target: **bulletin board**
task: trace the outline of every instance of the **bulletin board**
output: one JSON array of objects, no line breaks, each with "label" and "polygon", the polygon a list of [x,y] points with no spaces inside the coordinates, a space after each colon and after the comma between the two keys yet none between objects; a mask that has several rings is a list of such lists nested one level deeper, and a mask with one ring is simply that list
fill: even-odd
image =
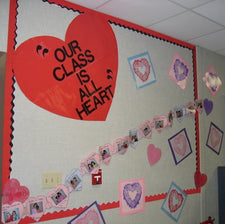
[{"label": "bulletin board", "polygon": [[[167,210],[163,203],[167,201],[168,191],[182,191],[182,197],[186,198],[190,194],[199,193],[201,188],[199,141],[198,116],[202,111],[201,99],[198,99],[196,67],[196,50],[193,45],[161,34],[126,21],[97,12],[66,1],[52,0],[40,0],[26,1],[19,0],[10,2],[10,16],[4,113],[3,186],[3,223],[7,211],[17,209],[20,215],[19,222],[23,223],[41,221],[78,215],[91,206],[97,206],[97,211],[120,208],[120,215],[129,215],[132,211],[131,207],[141,206],[134,212],[146,212],[144,204],[157,200],[162,200],[162,210]],[[56,188],[48,189],[42,187],[42,175],[49,172],[58,172],[62,174],[62,181]],[[136,187],[136,196],[132,201],[129,195],[121,195],[121,187],[126,194],[126,187],[133,187],[141,186],[141,195]],[[32,215],[30,206],[39,201],[43,201],[41,215]],[[101,172],[101,184],[92,185],[92,176]],[[64,194],[64,202],[56,202],[53,196],[59,192]],[[70,186],[70,179],[75,173],[79,180],[76,187]],[[123,207],[122,200],[123,198],[130,208]],[[92,162],[97,163],[97,167],[88,168]],[[9,193],[10,188],[21,195]],[[107,159],[103,154],[104,149],[108,155]],[[174,219],[179,218],[180,212]]]}]

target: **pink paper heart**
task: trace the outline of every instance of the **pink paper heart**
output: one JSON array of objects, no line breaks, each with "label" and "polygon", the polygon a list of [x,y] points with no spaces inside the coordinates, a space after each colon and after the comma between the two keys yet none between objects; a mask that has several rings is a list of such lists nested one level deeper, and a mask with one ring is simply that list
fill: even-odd
[{"label": "pink paper heart", "polygon": [[96,224],[100,224],[100,221],[98,213],[94,210],[89,210],[85,215],[84,217],[77,220],[76,223],[77,224],[92,224],[90,223]]},{"label": "pink paper heart", "polygon": [[11,204],[14,202],[19,202],[24,203],[27,199],[29,196],[29,190],[27,187],[23,186],[20,185],[20,182],[16,179],[13,178],[8,180],[4,187],[3,194],[2,198],[3,204]]},{"label": "pink paper heart", "polygon": [[153,144],[150,144],[147,149],[147,153],[148,159],[150,166],[152,166],[158,162],[160,160],[161,156],[161,151],[158,147],[157,149]]},{"label": "pink paper heart", "polygon": [[186,152],[187,148],[187,144],[186,137],[182,134],[181,134],[175,138],[173,144],[173,148],[176,153],[182,156],[184,156]]},{"label": "pink paper heart", "polygon": [[212,128],[210,138],[211,144],[214,149],[219,143],[220,143],[221,139],[220,133],[214,128]]}]

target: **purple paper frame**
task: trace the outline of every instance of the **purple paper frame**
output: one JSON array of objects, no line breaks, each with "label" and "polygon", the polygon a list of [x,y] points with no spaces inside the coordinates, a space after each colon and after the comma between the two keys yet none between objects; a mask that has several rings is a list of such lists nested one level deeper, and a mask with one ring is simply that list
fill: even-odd
[{"label": "purple paper frame", "polygon": [[106,224],[106,223],[103,216],[101,211],[97,203],[97,201],[94,202],[90,205],[78,215],[67,223],[68,224],[73,224],[74,222],[74,220],[79,219],[82,214],[88,211],[91,207],[95,205],[98,211],[103,223]]},{"label": "purple paper frame", "polygon": [[[222,145],[224,132],[217,126],[212,122],[210,124],[207,140],[206,145],[208,147],[218,155],[220,154],[221,148]],[[219,147],[219,150],[218,151],[209,144],[210,132],[211,134],[212,127],[216,128],[219,133],[220,131],[221,135],[221,139],[219,145],[220,143]]]},{"label": "purple paper frame", "polygon": [[[186,130],[186,128],[184,128],[177,133],[168,139],[168,141],[173,157],[176,165],[177,165],[190,155],[192,153],[192,149],[189,138],[188,137]],[[177,162],[176,153],[174,151],[172,143],[172,140],[177,136],[181,134],[183,131],[184,133],[186,138],[190,151],[188,154],[184,154],[186,155],[181,158],[183,159],[181,159],[178,161]]]}]

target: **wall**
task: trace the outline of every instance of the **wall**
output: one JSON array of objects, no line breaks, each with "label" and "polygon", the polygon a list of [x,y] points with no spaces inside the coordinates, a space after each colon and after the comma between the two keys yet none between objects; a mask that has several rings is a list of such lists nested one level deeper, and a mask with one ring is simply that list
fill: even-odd
[{"label": "wall", "polygon": [[[200,137],[201,159],[201,171],[207,174],[208,178],[208,181],[205,187],[202,188],[201,199],[202,218],[205,219],[209,216],[216,217],[216,223],[218,223],[218,201],[217,168],[219,166],[225,166],[225,158],[224,141],[223,143],[221,151],[219,155],[215,153],[206,146],[206,140],[207,140],[210,123],[212,122],[222,129],[224,132],[225,122],[224,114],[225,112],[225,89],[224,85],[225,81],[225,67],[224,60],[225,62],[225,57],[222,56],[201,48],[197,48],[197,64],[198,74],[199,98],[207,98],[213,102],[213,109],[212,113],[208,115],[204,114],[200,116]],[[213,65],[221,79],[223,85],[218,94],[215,98],[212,98],[202,79],[202,77],[208,69],[210,65]]]},{"label": "wall", "polygon": [[[219,93],[213,101],[214,105],[214,109],[212,113],[207,116],[203,113],[200,117],[200,138],[201,160],[201,171],[207,174],[208,178],[208,182],[202,189],[202,193],[200,194],[189,195],[180,219],[178,223],[186,224],[192,223],[196,224],[205,219],[210,215],[216,218],[216,223],[218,222],[217,205],[217,184],[216,170],[217,166],[225,165],[224,160],[225,153],[223,147],[219,156],[206,147],[205,144],[208,134],[209,125],[211,121],[217,124],[222,130],[224,126],[224,92],[224,87],[222,87]],[[119,217],[119,208],[103,211],[103,214],[106,220],[110,220],[110,223],[119,223],[117,222],[125,223],[129,220],[130,224],[134,220],[144,220],[150,220],[150,222],[159,223],[175,223],[168,216],[161,211],[162,200],[151,202],[146,204],[146,213],[138,213],[129,217]],[[207,98],[212,100],[212,98],[204,84],[201,78],[212,63],[221,78],[223,83],[225,83],[223,71],[224,72],[225,67],[223,62],[225,57],[220,56],[201,48],[197,48],[198,87],[199,93],[199,98]],[[48,221],[41,223],[65,223],[72,218],[64,218],[66,219]],[[136,122],[130,124],[128,121],[127,128],[134,126],[138,123]],[[160,141],[160,137],[153,136],[158,139],[153,142],[158,145]],[[153,182],[157,183],[159,177],[156,177]],[[100,143],[106,143],[103,138]],[[116,131],[112,140],[117,136]],[[130,155],[130,159],[135,157]],[[5,32],[4,38],[7,36]],[[99,140],[95,145],[99,144]],[[171,106],[174,106],[172,101]],[[125,63],[121,65],[123,67]],[[120,172],[120,169],[116,171]],[[7,48],[3,48],[3,50]]]}]

